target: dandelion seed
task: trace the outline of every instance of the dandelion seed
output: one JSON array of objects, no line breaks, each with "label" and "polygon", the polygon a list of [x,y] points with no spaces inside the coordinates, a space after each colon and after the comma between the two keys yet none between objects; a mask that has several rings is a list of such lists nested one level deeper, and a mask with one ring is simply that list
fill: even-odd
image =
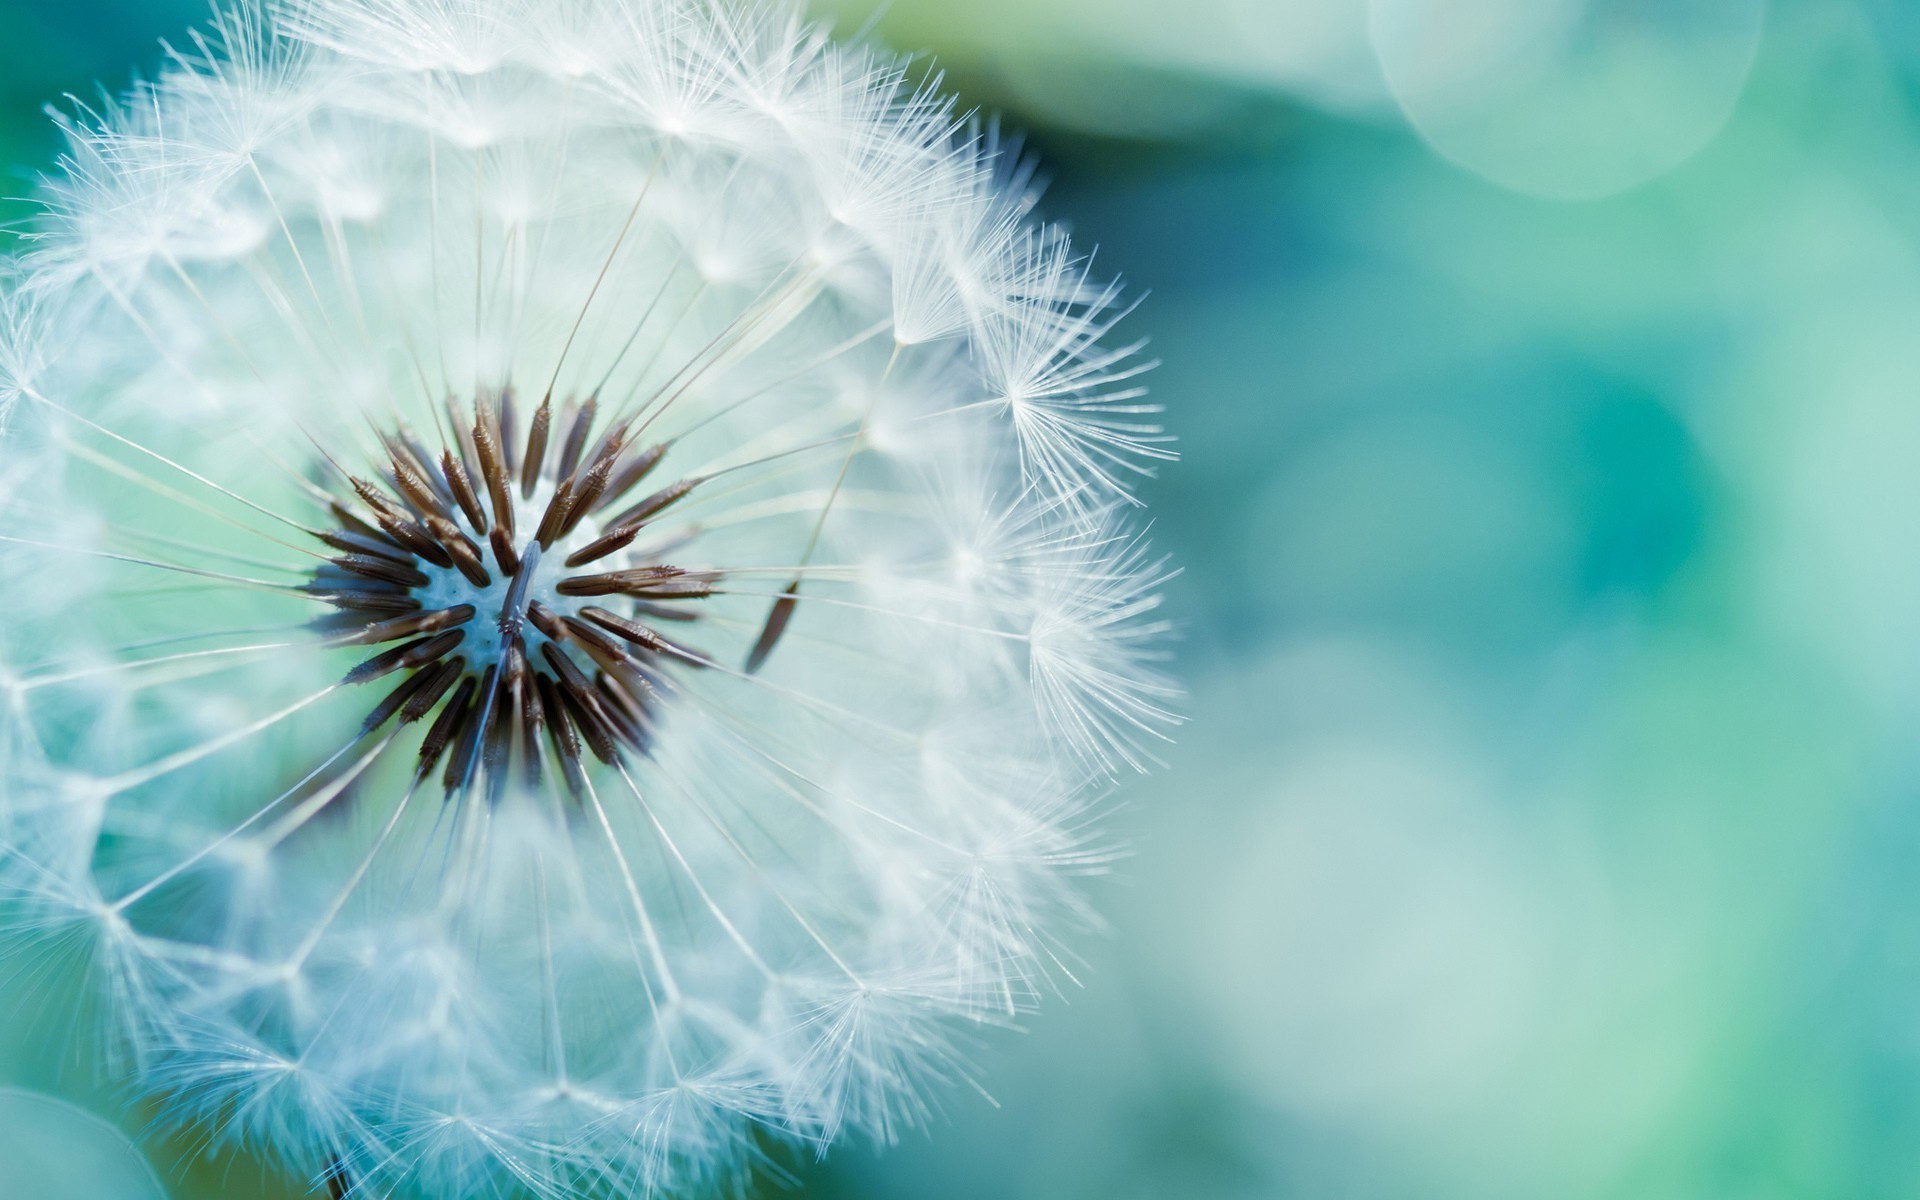
[{"label": "dandelion seed", "polygon": [[1075,884],[1108,858],[1089,814],[1116,768],[1140,766],[1170,723],[1155,609],[1163,571],[1132,526],[1128,481],[1167,452],[1139,389],[1136,347],[1106,343],[1126,305],[1059,233],[1032,223],[1031,166],[885,55],[835,43],[792,14],[693,0],[293,0],[226,13],[117,107],[65,120],[70,149],[21,260],[0,271],[0,562],[9,587],[0,645],[0,880],[16,933],[83,948],[116,1021],[117,1067],[180,1116],[271,1152],[331,1195],[652,1194],[703,1186],[739,1166],[765,1136],[823,1146],[848,1132],[891,1138],[967,1070],[955,1031],[1015,1018],[1070,972],[1058,935],[1093,919]]}]

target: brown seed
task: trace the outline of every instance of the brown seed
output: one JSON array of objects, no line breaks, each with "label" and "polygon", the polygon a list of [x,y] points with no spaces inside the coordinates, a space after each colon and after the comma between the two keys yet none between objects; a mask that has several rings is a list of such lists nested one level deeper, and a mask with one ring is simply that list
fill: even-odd
[{"label": "brown seed", "polygon": [[658,491],[617,515],[611,522],[611,526],[621,526],[646,520],[656,515],[683,498],[704,480],[694,478],[680,481]]},{"label": "brown seed", "polygon": [[699,620],[699,613],[690,609],[673,607],[667,604],[643,601],[636,601],[633,607],[635,614],[653,620],[662,620],[683,623]]},{"label": "brown seed", "polygon": [[658,465],[668,449],[667,443],[660,443],[633,456],[615,472],[599,502],[603,506],[613,503],[644,479]]},{"label": "brown seed", "polygon": [[691,575],[683,568],[661,565],[589,575],[576,576],[561,580],[555,585],[558,593],[571,596],[632,595],[652,596],[689,594],[678,585],[692,584],[710,590],[711,580],[702,575]]},{"label": "brown seed", "polygon": [[492,580],[482,564],[479,548],[447,518],[430,515],[427,519],[428,529],[440,542],[464,577],[477,588],[490,587]]},{"label": "brown seed", "polygon": [[518,574],[520,562],[519,557],[513,547],[510,535],[502,528],[494,527],[489,534],[489,544],[496,562],[503,575],[511,577]]},{"label": "brown seed", "polygon": [[519,713],[526,784],[530,789],[540,784],[545,727],[545,717],[536,679],[526,664],[523,644],[515,641],[508,653],[509,688]]},{"label": "brown seed", "polygon": [[452,503],[452,497],[432,467],[435,460],[411,429],[403,425],[393,440],[405,451],[412,466],[429,485],[438,499],[443,509]]},{"label": "brown seed", "polygon": [[600,713],[606,722],[610,733],[622,743],[636,749],[643,749],[649,740],[647,727],[629,706],[629,696],[609,674],[602,674],[596,681],[595,691]]},{"label": "brown seed", "polygon": [[468,719],[472,696],[476,685],[475,677],[468,675],[463,678],[453,697],[440,712],[422,743],[415,775],[416,783],[430,773],[450,742],[461,733]]},{"label": "brown seed", "polygon": [[475,606],[464,604],[376,622],[344,635],[338,641],[344,645],[371,645],[446,629],[464,624],[477,614]]},{"label": "brown seed", "polygon": [[577,644],[592,657],[602,669],[613,670],[616,665],[622,669],[627,669],[637,664],[628,650],[602,631],[583,621],[568,617],[562,617],[560,623],[567,635],[567,639]]},{"label": "brown seed", "polygon": [[346,531],[383,544],[391,551],[397,551],[404,554],[404,550],[381,530],[363,520],[342,502],[335,500],[330,503],[329,508],[335,519],[340,522]]},{"label": "brown seed", "polygon": [[543,549],[549,548],[557,536],[572,506],[575,482],[572,476],[562,479],[544,512],[536,532],[536,537]]},{"label": "brown seed", "polygon": [[530,500],[539,479],[544,463],[552,416],[550,399],[544,399],[535,411],[527,439],[526,453],[521,470],[521,492],[523,500]]},{"label": "brown seed", "polygon": [[455,443],[453,447],[469,479],[476,481],[479,477],[478,457],[470,429],[462,413],[460,402],[449,392],[445,400],[445,409],[448,419],[448,427]]},{"label": "brown seed", "polygon": [[[362,737],[388,725],[432,721],[420,747],[416,783],[437,770],[451,797],[483,789],[489,801],[501,801],[517,770],[530,788],[539,784],[551,746],[576,801],[590,789],[582,747],[609,764],[651,745],[658,703],[672,689],[664,658],[704,666],[707,662],[642,622],[694,620],[682,603],[711,594],[722,574],[659,563],[670,544],[650,537],[639,568],[563,578],[556,587],[566,596],[627,596],[632,609],[586,606],[573,615],[531,600],[529,589],[541,552],[646,478],[666,456],[666,442],[633,452],[623,422],[595,437],[596,398],[556,407],[544,399],[521,436],[510,391],[478,396],[465,423],[458,415],[436,459],[406,430],[377,435],[385,453],[376,475],[348,476],[352,496],[331,503],[337,527],[310,532],[339,555],[318,565],[302,590],[340,610],[315,622],[319,635],[337,645],[380,647],[344,677],[356,684],[396,674],[364,719]],[[458,652],[482,606],[474,602],[425,609],[420,598],[436,578],[426,566],[456,569],[472,588],[490,588],[503,573],[514,586],[501,609],[502,658],[482,669]],[[634,546],[649,521],[704,482],[698,478],[672,484],[630,508],[566,561],[570,571]],[[516,545],[513,485],[530,498],[545,478],[555,486],[530,550]],[[523,621],[544,635],[538,656],[524,642]]]},{"label": "brown seed", "polygon": [[413,724],[425,717],[445,694],[465,672],[468,660],[463,656],[455,656],[416,673],[415,678],[424,678],[428,681],[407,701],[400,714],[400,724]]},{"label": "brown seed", "polygon": [[576,719],[580,720],[583,739],[601,762],[612,765],[620,761],[620,740],[606,711],[596,693],[583,693],[577,697],[571,692],[566,692],[568,703],[576,706],[574,710]]},{"label": "brown seed", "polygon": [[513,511],[508,492],[506,465],[493,412],[486,404],[476,403],[476,413],[472,432],[482,480],[492,505],[495,525],[505,530],[511,538],[514,531]]},{"label": "brown seed", "polygon": [[397,670],[418,667],[443,657],[465,639],[465,629],[452,629],[430,638],[423,638],[380,653],[356,666],[342,680],[347,684],[362,683]]},{"label": "brown seed", "polygon": [[464,658],[456,657],[412,673],[376,706],[362,725],[359,736],[364,737],[382,725],[398,711],[402,711],[401,725],[412,723],[429,710],[464,667]]},{"label": "brown seed", "polygon": [[552,677],[543,673],[534,673],[533,677],[536,687],[536,693],[543,709],[548,726],[553,732],[553,744],[561,757],[578,757],[580,750],[577,732],[566,718],[557,683]]},{"label": "brown seed", "polygon": [[528,620],[543,634],[550,639],[557,641],[567,640],[564,627],[554,613],[539,601],[533,601],[526,608]]},{"label": "brown seed", "polygon": [[314,587],[310,585],[307,590],[318,599],[344,611],[396,615],[419,610],[421,606],[419,601],[407,593],[347,588],[332,586]]},{"label": "brown seed", "polygon": [[327,545],[344,552],[382,558],[401,564],[411,564],[413,558],[384,536],[362,534],[349,529],[316,531],[314,536]]},{"label": "brown seed", "polygon": [[668,644],[657,633],[643,625],[620,616],[604,608],[596,606],[586,606],[581,609],[581,617],[649,651],[656,653],[663,652]]},{"label": "brown seed", "polygon": [[652,684],[643,676],[633,671],[619,676],[607,675],[599,681],[602,692],[610,711],[617,708],[637,734],[636,743],[645,741],[651,722],[651,707],[659,696]]},{"label": "brown seed", "polygon": [[594,541],[569,556],[564,562],[565,567],[573,568],[585,565],[625,548],[632,543],[644,527],[644,523],[636,523],[610,530]]},{"label": "brown seed", "polygon": [[521,445],[518,435],[518,419],[515,389],[509,384],[503,387],[498,398],[498,414],[497,425],[500,435],[506,473],[510,478],[520,470],[518,454]]},{"label": "brown seed", "polygon": [[[581,737],[599,760],[610,765],[618,761],[618,748],[598,698],[588,681],[569,661],[567,670],[555,686],[569,715],[578,728]],[[565,656],[556,654],[548,655],[550,662],[555,656],[564,660]],[[543,647],[543,651],[553,651],[554,647],[550,644]]]},{"label": "brown seed", "polygon": [[447,792],[464,791],[471,783],[478,764],[482,741],[492,726],[496,710],[494,690],[497,668],[489,667],[476,688],[474,705],[470,716],[463,724],[453,753],[448,759],[442,781]]},{"label": "brown seed", "polygon": [[540,674],[535,677],[548,729],[552,732],[550,742],[555,748],[570,795],[578,802],[589,790],[580,758],[581,743],[567,707],[562,701],[559,687],[548,675]]},{"label": "brown seed", "polygon": [[379,493],[375,487],[363,480],[355,479],[355,487],[372,510],[380,527],[394,542],[414,554],[442,567],[452,567],[452,560],[424,528],[410,517],[405,509]]},{"label": "brown seed", "polygon": [[589,396],[572,414],[572,420],[564,440],[560,459],[555,475],[556,479],[563,481],[571,477],[577,468],[597,410],[597,397]]},{"label": "brown seed", "polygon": [[471,479],[462,465],[450,450],[443,452],[441,460],[442,472],[459,506],[475,533],[484,534],[490,526],[473,486]]},{"label": "brown seed", "polygon": [[399,563],[390,558],[358,554],[348,554],[326,560],[344,571],[367,578],[379,580],[404,587],[423,587],[430,581],[428,576],[413,566]]},{"label": "brown seed", "polygon": [[607,442],[579,478],[580,482],[570,498],[568,510],[563,516],[555,537],[564,537],[571,533],[585,516],[596,508],[600,497],[606,489],[624,437],[624,427],[619,427],[609,433]]},{"label": "brown seed", "polygon": [[445,507],[430,485],[426,476],[409,461],[409,456],[405,456],[388,443],[394,482],[401,495],[413,508],[415,513],[423,517],[444,514]]},{"label": "brown seed", "polygon": [[784,590],[782,595],[775,603],[761,632],[746,661],[744,669],[749,675],[757,672],[769,656],[784,633],[796,610],[800,582],[796,580]]}]

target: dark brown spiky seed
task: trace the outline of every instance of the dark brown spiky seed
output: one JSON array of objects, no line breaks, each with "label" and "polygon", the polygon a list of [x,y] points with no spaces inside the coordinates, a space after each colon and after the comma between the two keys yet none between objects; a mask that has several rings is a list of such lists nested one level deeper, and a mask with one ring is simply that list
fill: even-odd
[{"label": "dark brown spiky seed", "polygon": [[567,558],[564,565],[570,568],[582,566],[624,549],[633,542],[644,527],[644,523],[635,523],[612,529]]},{"label": "dark brown spiky seed", "polygon": [[504,529],[496,527],[489,533],[489,542],[495,561],[504,576],[517,576],[519,569],[519,557],[512,544],[510,536]]},{"label": "dark brown spiky seed", "polygon": [[380,653],[366,660],[348,672],[343,681],[348,684],[359,684],[398,670],[416,668],[439,659],[452,651],[465,637],[465,629],[453,629],[428,638],[422,638]]},{"label": "dark brown spiky seed", "polygon": [[494,722],[496,697],[497,667],[489,666],[475,688],[475,704],[469,717],[464,721],[452,755],[448,759],[443,777],[443,786],[449,793],[464,789],[472,780],[479,763],[478,757],[482,738]]},{"label": "dark brown spiky seed", "polygon": [[558,536],[565,537],[572,533],[584,518],[598,506],[598,501],[608,485],[615,463],[623,445],[624,430],[616,430],[582,474],[559,527]]},{"label": "dark brown spiky seed", "polygon": [[[594,437],[595,400],[565,404],[557,430],[551,400],[543,400],[521,441],[509,391],[474,403],[469,424],[449,399],[453,421],[446,446],[435,458],[406,430],[376,435],[386,455],[371,478],[345,475],[353,498],[330,503],[336,526],[313,534],[339,555],[324,560],[303,589],[338,610],[313,623],[321,636],[340,646],[388,646],[350,669],[344,680],[355,685],[397,673],[404,676],[370,708],[361,737],[397,720],[401,727],[432,719],[419,747],[416,783],[439,768],[450,798],[480,788],[491,801],[503,796],[517,753],[526,784],[538,784],[548,748],[559,761],[569,794],[582,798],[587,788],[582,746],[609,764],[628,751],[648,753],[666,684],[661,658],[698,666],[707,660],[657,634],[640,620],[689,620],[698,615],[682,603],[710,594],[718,574],[653,563],[585,576],[566,573],[631,548],[648,520],[687,494],[700,480],[681,480],[637,504],[558,568],[543,565],[544,551],[649,474],[665,455],[667,443],[630,454],[624,423]],[[534,579],[541,569],[556,573],[549,583],[561,596],[621,596],[629,615],[596,605],[568,614],[535,600]],[[529,501],[544,478],[555,488],[531,539],[518,540],[513,491]],[[457,653],[479,621],[493,622],[499,633],[497,660]],[[475,602],[448,604],[445,589],[459,582],[430,572],[452,568],[474,591]],[[691,527],[646,553],[652,559],[695,535]],[[496,577],[509,581],[505,593],[493,590]],[[557,456],[549,450],[563,428]]]},{"label": "dark brown spiky seed", "polygon": [[510,384],[501,389],[498,399],[497,428],[501,437],[506,473],[510,478],[520,471],[518,454],[521,444],[518,434],[517,400],[515,390]]},{"label": "dark brown spiky seed", "polygon": [[375,485],[356,477],[354,485],[373,512],[380,529],[398,545],[413,554],[441,567],[452,567],[452,559],[423,526],[412,519],[404,508],[381,495]]},{"label": "dark brown spiky seed", "polygon": [[445,509],[440,497],[435,493],[426,476],[410,461],[410,457],[395,450],[390,444],[390,459],[394,482],[404,498],[411,504],[416,514],[426,517],[444,515]]},{"label": "dark brown spiky seed", "polygon": [[551,676],[542,673],[535,677],[540,701],[551,736],[550,741],[560,762],[570,793],[577,798],[586,792],[585,778],[581,760],[582,743],[571,715],[562,699],[559,686]]},{"label": "dark brown spiky seed", "polygon": [[571,477],[563,478],[544,511],[536,532],[536,539],[543,548],[549,548],[559,535],[561,526],[571,508],[574,495],[575,480]]},{"label": "dark brown spiky seed", "polygon": [[636,615],[652,620],[663,620],[677,622],[691,622],[699,619],[700,614],[694,610],[645,600],[636,600],[633,606]]},{"label": "dark brown spiky seed", "polygon": [[581,609],[580,615],[587,620],[649,651],[656,653],[664,652],[667,648],[665,640],[652,630],[641,624],[624,618],[604,608],[596,606],[587,606]]},{"label": "dark brown spiky seed", "polygon": [[703,576],[691,575],[683,568],[662,565],[571,577],[560,581],[555,588],[560,594],[574,596],[637,595],[654,597],[696,594],[681,589],[687,584],[711,588]]},{"label": "dark brown spiky seed", "polygon": [[481,560],[479,548],[447,518],[429,515],[426,519],[428,530],[437,538],[452,560],[454,565],[470,583],[479,588],[489,587],[492,581]]},{"label": "dark brown spiky seed", "polygon": [[408,699],[400,714],[401,724],[411,724],[423,718],[456,682],[464,676],[467,664],[465,656],[455,656],[413,676],[427,681]]},{"label": "dark brown spiky seed", "polygon": [[463,465],[456,459],[450,450],[442,453],[441,463],[442,473],[456,502],[475,533],[483,535],[488,531],[490,524],[481,506],[471,480]]},{"label": "dark brown spiky seed", "polygon": [[459,401],[450,393],[445,397],[445,410],[453,443],[450,449],[456,453],[469,479],[477,479],[479,475],[478,458],[471,432]]},{"label": "dark brown spiky seed", "polygon": [[769,656],[784,633],[797,607],[799,580],[789,584],[773,607],[763,628],[746,661],[745,670],[749,675],[757,672]]},{"label": "dark brown spiky seed", "polygon": [[639,666],[631,652],[603,632],[584,621],[569,617],[562,617],[559,622],[566,635],[566,640],[579,645],[605,669],[612,670],[614,664],[624,669],[630,669]]},{"label": "dark brown spiky seed", "polygon": [[657,515],[686,496],[702,480],[696,479],[683,480],[663,488],[617,515],[609,524],[615,526],[622,526],[644,521]]},{"label": "dark brown spiky seed", "polygon": [[476,404],[476,414],[473,426],[473,440],[480,467],[480,474],[490,500],[495,525],[505,530],[510,537],[515,533],[513,508],[508,494],[506,461],[501,447],[494,413],[488,405]]},{"label": "dark brown spiky seed", "polygon": [[589,681],[569,657],[549,643],[542,647],[542,654],[557,675],[556,692],[562,699],[581,736],[597,758],[608,765],[617,761],[617,749],[598,697]]},{"label": "dark brown spiky seed", "polygon": [[415,567],[389,558],[358,554],[349,554],[335,557],[329,560],[332,564],[352,574],[409,588],[426,586],[430,581],[429,577]]},{"label": "dark brown spiky seed", "polygon": [[335,500],[329,504],[329,509],[334,519],[340,523],[344,531],[353,533],[384,545],[393,550],[401,550],[399,546],[381,530],[363,520],[341,501]]},{"label": "dark brown spiky seed", "polygon": [[551,401],[544,399],[533,415],[521,471],[521,494],[523,500],[530,500],[541,475],[544,464],[551,420]]},{"label": "dark brown spiky seed", "polygon": [[643,740],[650,736],[649,725],[651,720],[649,708],[656,694],[651,685],[639,674],[630,672],[619,676],[607,675],[600,680],[600,689],[607,703],[608,712],[621,722],[623,732],[630,731],[637,738]]},{"label": "dark brown spiky seed", "polygon": [[558,618],[542,603],[535,601],[527,605],[526,614],[528,619],[538,631],[550,639],[560,641],[565,639],[564,631]]},{"label": "dark brown spiky seed", "polygon": [[385,537],[370,536],[344,529],[317,531],[314,536],[330,547],[348,553],[385,559],[405,565],[411,562],[413,558]]},{"label": "dark brown spiky seed", "polygon": [[421,745],[416,772],[416,780],[422,779],[431,772],[451,741],[460,734],[466,723],[478,681],[469,674],[462,679],[451,700],[442,708]]},{"label": "dark brown spiky seed", "polygon": [[522,752],[525,759],[525,780],[529,787],[537,786],[540,780],[545,718],[537,682],[526,662],[523,642],[514,642],[508,653],[509,693],[518,711],[522,734]]},{"label": "dark brown spiky seed", "polygon": [[464,624],[473,618],[477,611],[473,605],[464,604],[372,623],[336,639],[343,645],[370,645],[452,628]]},{"label": "dark brown spiky seed", "polygon": [[667,443],[660,443],[632,457],[615,472],[599,502],[602,507],[615,502],[639,483],[655,468],[668,450]]},{"label": "dark brown spiky seed", "polygon": [[571,477],[577,469],[597,408],[597,398],[589,396],[571,415],[571,421],[563,443],[560,460],[555,472],[555,479],[564,480]]},{"label": "dark brown spiky seed", "polygon": [[309,591],[318,598],[340,610],[378,614],[400,614],[419,610],[422,606],[418,599],[404,592],[390,592],[332,587],[309,587]]},{"label": "dark brown spiky seed", "polygon": [[443,482],[432,468],[435,459],[410,427],[402,426],[393,439],[384,440],[383,444],[396,444],[405,452],[414,468],[431,487],[444,509],[452,503],[452,496],[446,489]]},{"label": "dark brown spiky seed", "polygon": [[446,659],[430,668],[412,673],[391,691],[372,711],[361,727],[361,736],[365,736],[386,723],[396,712],[400,712],[400,724],[411,724],[426,714],[464,670],[465,658]]}]

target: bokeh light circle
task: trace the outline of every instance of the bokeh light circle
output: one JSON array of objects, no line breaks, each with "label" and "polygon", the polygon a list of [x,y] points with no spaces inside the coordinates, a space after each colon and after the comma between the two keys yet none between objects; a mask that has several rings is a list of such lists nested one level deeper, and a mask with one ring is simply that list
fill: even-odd
[{"label": "bokeh light circle", "polygon": [[0,1190],[0,1194],[36,1200],[166,1200],[166,1193],[144,1156],[120,1130],[79,1108],[42,1093],[0,1087]]},{"label": "bokeh light circle", "polygon": [[1370,28],[1374,49],[1388,86],[1407,119],[1436,152],[1456,164],[1516,191],[1555,199],[1584,200],[1614,194],[1661,176],[1691,159],[1727,124],[1753,67],[1764,23],[1765,0],[1698,0],[1680,5],[1666,0],[1370,0]]}]

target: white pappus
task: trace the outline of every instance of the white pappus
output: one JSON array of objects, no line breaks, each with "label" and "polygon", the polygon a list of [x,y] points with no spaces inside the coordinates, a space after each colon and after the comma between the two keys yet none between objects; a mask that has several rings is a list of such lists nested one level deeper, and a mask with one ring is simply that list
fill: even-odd
[{"label": "white pappus", "polygon": [[792,12],[700,0],[293,0],[226,12],[121,101],[63,119],[70,149],[0,287],[0,560],[8,615],[0,636],[0,875],[13,934],[79,951],[113,1014],[117,1068],[172,1113],[275,1155],[339,1195],[678,1194],[723,1180],[768,1137],[823,1146],[847,1132],[890,1138],[966,1068],[953,1039],[972,1024],[1014,1019],[1069,969],[1056,937],[1093,920],[1078,883],[1111,857],[1092,813],[1115,771],[1143,766],[1172,721],[1156,604],[1165,569],[1143,544],[1129,482],[1170,453],[1138,386],[1140,345],[1109,343],[1127,306],[1058,230],[1035,223],[1028,166],[893,57],[833,41]]}]

